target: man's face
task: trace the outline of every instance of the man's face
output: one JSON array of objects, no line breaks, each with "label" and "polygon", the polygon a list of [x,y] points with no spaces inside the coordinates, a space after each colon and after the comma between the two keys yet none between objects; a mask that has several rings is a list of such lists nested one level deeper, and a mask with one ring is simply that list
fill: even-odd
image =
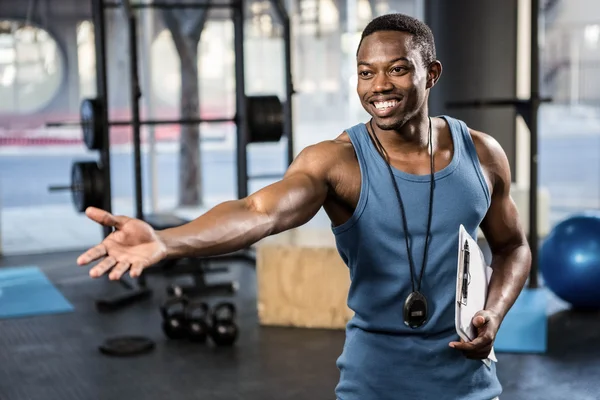
[{"label": "man's face", "polygon": [[358,75],[357,92],[364,108],[372,116],[374,121],[380,129],[389,130],[398,130],[420,110],[427,98],[427,92],[429,87],[428,80],[432,81],[429,71],[429,66],[424,65],[419,46],[415,46],[412,35],[404,32],[394,31],[379,31],[364,38],[357,55],[357,63]]}]

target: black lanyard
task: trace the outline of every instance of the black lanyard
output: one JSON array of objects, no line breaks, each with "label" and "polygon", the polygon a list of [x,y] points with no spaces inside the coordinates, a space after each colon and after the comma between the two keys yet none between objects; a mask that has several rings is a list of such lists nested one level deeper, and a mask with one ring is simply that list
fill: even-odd
[{"label": "black lanyard", "polygon": [[[422,266],[418,281],[415,288],[415,274],[416,276],[414,261],[410,249],[407,219],[402,199],[398,185],[392,171],[389,158],[385,150],[381,144],[374,131],[372,124],[372,118],[369,122],[370,130],[369,134],[373,137],[376,142],[376,146],[382,155],[386,162],[391,179],[393,183],[401,211],[403,224],[407,255],[409,260],[411,278],[412,292],[407,299],[405,306],[405,323],[412,327],[420,327],[427,319],[427,303],[425,297],[420,293],[421,285],[426,265],[426,260],[428,249],[432,218],[434,186],[434,162],[432,138],[432,125],[431,118],[429,118],[429,138],[430,160],[430,185],[429,208],[427,227]],[[414,307],[414,301],[420,303]],[[413,310],[415,307],[419,310]]]}]

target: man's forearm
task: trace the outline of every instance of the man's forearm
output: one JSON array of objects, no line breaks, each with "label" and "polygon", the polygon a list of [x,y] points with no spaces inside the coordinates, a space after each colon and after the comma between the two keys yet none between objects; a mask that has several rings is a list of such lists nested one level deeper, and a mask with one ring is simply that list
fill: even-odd
[{"label": "man's forearm", "polygon": [[193,221],[181,226],[160,231],[158,235],[167,247],[167,258],[175,258],[191,256],[211,256],[225,254],[244,249],[270,234],[273,224],[269,216],[254,209],[247,199],[229,201],[218,205]]},{"label": "man's forearm", "polygon": [[529,275],[531,264],[531,256],[530,249],[527,243],[525,243],[500,252],[493,254],[491,266],[493,271],[489,286],[486,309],[495,312],[502,320],[508,312],[516,300],[523,288]]}]

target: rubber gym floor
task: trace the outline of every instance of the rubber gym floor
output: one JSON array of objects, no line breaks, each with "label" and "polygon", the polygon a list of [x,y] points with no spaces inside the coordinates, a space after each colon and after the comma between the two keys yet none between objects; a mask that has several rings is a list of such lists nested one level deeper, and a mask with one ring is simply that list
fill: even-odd
[{"label": "rubber gym floor", "polygon": [[[167,340],[162,332],[159,306],[166,297],[167,280],[152,276],[148,282],[155,290],[152,298],[111,313],[97,313],[94,304],[95,299],[123,289],[117,284],[104,279],[93,280],[88,277],[86,268],[75,267],[76,253],[0,257],[0,267],[37,265],[76,309],[70,313],[0,320],[0,400],[71,400],[192,399],[331,400],[338,377],[335,361],[342,349],[344,337],[343,331],[262,327],[257,324],[254,270],[246,264],[231,264],[230,276],[240,282],[240,290],[233,299],[238,308],[239,340],[233,348],[217,348],[213,346]],[[549,317],[548,325],[548,352],[543,355],[498,354],[498,374],[504,388],[501,400],[600,400],[600,313],[563,310]],[[149,354],[128,358],[109,357],[100,353],[97,348],[107,337],[127,334],[143,334],[156,341],[156,349]]]}]

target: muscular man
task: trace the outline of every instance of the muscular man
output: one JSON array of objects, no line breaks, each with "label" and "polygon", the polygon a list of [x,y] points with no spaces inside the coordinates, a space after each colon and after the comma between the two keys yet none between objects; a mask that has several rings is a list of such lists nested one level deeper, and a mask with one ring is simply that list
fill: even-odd
[{"label": "muscular man", "polygon": [[[145,268],[167,257],[210,256],[246,248],[259,240],[306,223],[323,207],[331,220],[340,255],[349,267],[352,280],[347,303],[356,314],[347,326],[345,347],[337,363],[341,373],[335,396],[340,400],[375,400],[400,399],[491,400],[502,393],[493,362],[490,367],[480,360],[488,357],[499,326],[525,284],[530,268],[530,251],[509,191],[511,183],[509,164],[501,146],[489,135],[469,129],[462,121],[446,116],[433,118],[428,115],[428,95],[442,73],[441,62],[437,61],[432,33],[424,23],[404,15],[394,14],[375,18],[364,30],[357,54],[358,96],[372,119],[349,128],[337,138],[309,146],[300,153],[281,180],[243,199],[222,203],[184,226],[157,232],[142,221],[93,209],[86,210],[90,219],[117,230],[78,258],[79,266],[103,259],[89,271],[92,278],[108,273],[111,279],[117,279],[127,272],[138,277]],[[457,232],[461,223],[473,237],[480,226],[491,248],[493,270],[486,307],[473,320],[479,336],[468,344],[459,340],[454,325]],[[406,317],[405,307],[419,309],[425,302],[428,307],[422,318]]]}]

